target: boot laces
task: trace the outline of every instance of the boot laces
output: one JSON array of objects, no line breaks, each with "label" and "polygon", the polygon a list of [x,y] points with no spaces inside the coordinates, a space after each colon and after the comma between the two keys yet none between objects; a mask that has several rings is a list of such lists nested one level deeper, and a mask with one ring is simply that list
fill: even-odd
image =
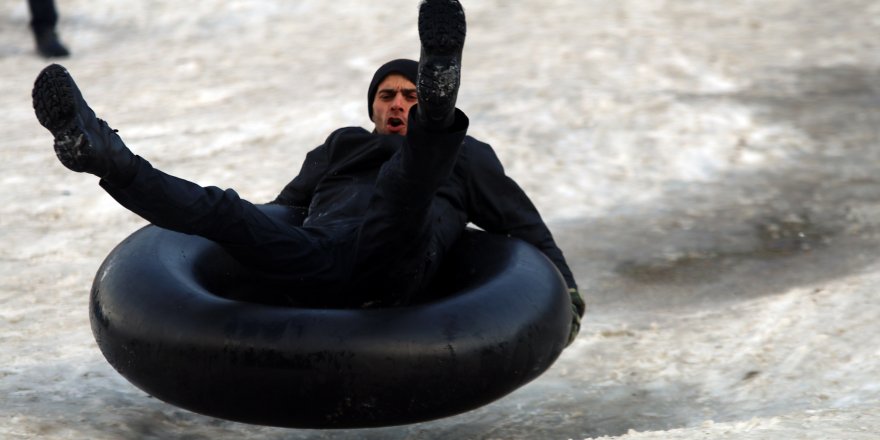
[{"label": "boot laces", "polygon": [[119,130],[111,127],[109,125],[106,121],[100,118],[95,118],[97,119],[102,130],[107,131],[109,131],[113,133],[118,133]]}]

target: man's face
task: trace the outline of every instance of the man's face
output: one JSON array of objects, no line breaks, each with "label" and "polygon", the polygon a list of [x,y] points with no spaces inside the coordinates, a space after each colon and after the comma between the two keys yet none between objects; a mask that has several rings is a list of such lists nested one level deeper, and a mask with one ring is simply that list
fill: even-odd
[{"label": "man's face", "polygon": [[396,134],[405,135],[407,130],[408,114],[411,107],[417,103],[417,93],[416,86],[402,75],[396,74],[389,74],[379,85],[372,105],[373,119],[377,134]]}]

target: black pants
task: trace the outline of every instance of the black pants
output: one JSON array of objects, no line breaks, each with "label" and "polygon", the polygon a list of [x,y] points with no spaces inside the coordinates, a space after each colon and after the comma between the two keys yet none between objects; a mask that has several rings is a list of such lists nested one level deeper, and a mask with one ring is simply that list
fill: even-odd
[{"label": "black pants", "polygon": [[450,175],[467,129],[467,117],[458,111],[456,122],[450,132],[430,133],[421,129],[411,116],[405,144],[381,167],[366,214],[347,226],[330,228],[296,226],[268,215],[230,190],[201,186],[154,169],[147,161],[141,159],[137,174],[130,185],[120,189],[102,180],[103,188],[125,207],[156,225],[180,232],[202,236],[218,243],[243,264],[260,270],[277,281],[297,290],[327,296],[325,303],[350,306],[373,302],[388,304],[406,303],[428,280],[437,267],[427,256],[436,253],[430,219],[435,193],[441,182]]},{"label": "black pants", "polygon": [[56,26],[58,20],[58,16],[54,2],[54,0],[28,0],[28,2],[31,14],[31,27],[35,32],[43,30],[54,29]]}]

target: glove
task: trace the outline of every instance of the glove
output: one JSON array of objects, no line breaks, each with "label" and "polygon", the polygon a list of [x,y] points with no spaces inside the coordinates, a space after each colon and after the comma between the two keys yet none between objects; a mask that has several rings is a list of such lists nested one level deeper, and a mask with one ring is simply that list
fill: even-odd
[{"label": "glove", "polygon": [[585,311],[585,302],[576,287],[568,289],[571,300],[572,316],[571,328],[569,338],[566,346],[570,345],[576,337],[580,329],[581,319]]}]

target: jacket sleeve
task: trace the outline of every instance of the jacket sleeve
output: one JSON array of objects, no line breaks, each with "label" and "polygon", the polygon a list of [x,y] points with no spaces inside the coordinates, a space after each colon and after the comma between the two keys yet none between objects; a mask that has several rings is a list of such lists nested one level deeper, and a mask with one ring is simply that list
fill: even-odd
[{"label": "jacket sleeve", "polygon": [[500,233],[521,239],[540,249],[556,266],[565,280],[569,288],[577,288],[576,283],[562,252],[556,244],[550,232],[533,203],[517,183],[505,174],[503,167],[492,148],[488,145],[469,139],[466,158],[469,169],[468,202],[468,212],[470,221],[488,232]]},{"label": "jacket sleeve", "polygon": [[301,225],[307,216],[309,207],[316,187],[326,173],[328,166],[326,143],[308,152],[297,176],[285,186],[276,198],[270,203],[283,205],[294,208],[296,223]]}]

